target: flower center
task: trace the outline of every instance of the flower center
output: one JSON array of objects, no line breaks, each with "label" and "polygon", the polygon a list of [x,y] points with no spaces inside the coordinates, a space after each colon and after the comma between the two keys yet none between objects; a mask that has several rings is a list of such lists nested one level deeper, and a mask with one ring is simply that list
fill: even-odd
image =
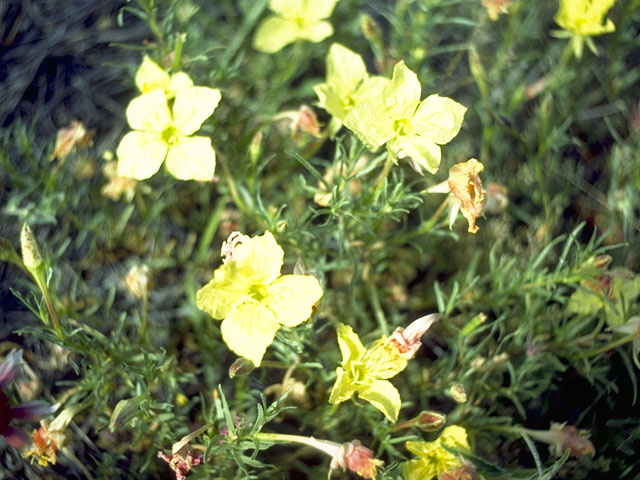
[{"label": "flower center", "polygon": [[168,144],[174,144],[177,140],[179,136],[178,133],[177,129],[175,127],[169,126],[171,127],[167,127],[162,133],[161,136],[164,141]]},{"label": "flower center", "polygon": [[399,119],[394,121],[394,130],[397,136],[398,135],[406,135],[408,131],[410,124],[408,119]]},{"label": "flower center", "polygon": [[11,409],[8,398],[4,393],[0,391],[0,435],[4,432],[9,425],[9,423],[12,417],[11,413]]},{"label": "flower center", "polygon": [[254,284],[249,287],[249,293],[251,297],[258,301],[262,301],[267,295],[268,294],[267,289],[264,285],[260,284]]}]

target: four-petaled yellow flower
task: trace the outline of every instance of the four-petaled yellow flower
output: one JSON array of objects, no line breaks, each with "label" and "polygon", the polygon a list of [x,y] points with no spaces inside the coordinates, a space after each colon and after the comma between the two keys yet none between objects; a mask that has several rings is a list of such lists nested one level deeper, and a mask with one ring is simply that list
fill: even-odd
[{"label": "four-petaled yellow flower", "polygon": [[356,105],[369,99],[373,95],[379,95],[382,88],[389,83],[388,79],[378,76],[369,77],[365,64],[360,55],[339,44],[335,43],[330,48],[326,59],[327,77],[325,83],[314,86],[314,90],[318,97],[320,106],[332,115],[333,124],[332,133],[336,133],[340,128],[346,116]]},{"label": "four-petaled yellow flower", "polygon": [[270,9],[276,14],[269,17],[260,24],[253,39],[253,47],[260,51],[267,53],[274,53],[297,40],[305,40],[317,43],[332,35],[333,29],[330,23],[324,20],[331,15],[337,0],[271,0],[269,4]]},{"label": "four-petaled yellow flower", "polygon": [[222,338],[232,351],[259,366],[266,350],[281,326],[294,327],[310,318],[314,306],[321,298],[323,291],[317,279],[310,275],[280,275],[284,253],[270,232],[266,231],[263,236],[250,237],[233,232],[223,247],[224,263],[214,273],[213,279],[198,291],[196,299],[197,307],[219,320],[223,320],[221,327]]},{"label": "four-petaled yellow flower", "polygon": [[421,87],[417,76],[402,61],[395,65],[392,80],[366,101],[359,103],[349,112],[344,121],[345,126],[354,132],[372,151],[385,144],[394,161],[407,157],[415,170],[421,173],[423,169],[433,173],[437,172],[441,158],[441,151],[439,145],[446,144],[456,136],[461,127],[466,108],[452,99],[434,94],[421,101]]},{"label": "four-petaled yellow flower", "polygon": [[400,354],[393,342],[389,341],[389,337],[383,337],[376,341],[368,350],[363,346],[358,336],[349,325],[339,324],[338,329],[338,342],[342,357],[341,366],[336,369],[337,378],[330,395],[329,403],[336,404],[349,400],[356,392],[364,400],[370,403],[384,414],[390,422],[395,422],[398,416],[401,400],[399,392],[388,380],[406,368],[407,358]]},{"label": "four-petaled yellow flower", "polygon": [[615,30],[615,26],[610,19],[605,19],[607,12],[611,9],[616,0],[561,0],[559,9],[555,17],[556,23],[566,31],[564,32],[556,32],[556,36],[563,38],[571,37],[572,47],[577,58],[581,57],[583,49],[583,44],[586,44],[593,53],[598,54],[597,48],[590,37],[599,35],[611,32]]},{"label": "four-petaled yellow flower", "polygon": [[483,164],[475,159],[471,159],[466,162],[460,163],[450,168],[448,180],[439,184],[429,188],[426,192],[433,193],[449,193],[449,223],[451,228],[457,215],[460,210],[468,222],[468,232],[477,234],[478,228],[476,224],[476,220],[482,213],[484,204],[485,194],[479,175],[484,168]]},{"label": "four-petaled yellow flower", "polygon": [[403,476],[404,480],[430,480],[436,476],[460,467],[462,463],[459,457],[445,449],[442,445],[459,450],[470,451],[470,449],[467,438],[467,431],[463,428],[455,425],[445,428],[437,440],[431,442],[419,441],[410,441],[406,442],[406,448],[420,458],[416,460],[411,460],[403,464]]},{"label": "four-petaled yellow flower", "polygon": [[208,137],[192,135],[213,112],[220,101],[221,95],[219,90],[200,86],[194,86],[178,90],[170,110],[165,92],[159,87],[133,99],[126,110],[127,121],[134,131],[126,134],[121,141],[117,149],[118,165],[118,176],[133,178],[140,180],[148,178],[156,173],[165,160],[168,171],[178,179],[207,181],[213,179],[215,168],[215,152]]}]

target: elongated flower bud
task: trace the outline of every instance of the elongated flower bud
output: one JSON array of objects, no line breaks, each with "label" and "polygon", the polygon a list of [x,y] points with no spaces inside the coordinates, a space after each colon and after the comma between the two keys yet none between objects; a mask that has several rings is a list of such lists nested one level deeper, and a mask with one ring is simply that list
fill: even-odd
[{"label": "elongated flower bud", "polygon": [[22,259],[25,266],[29,271],[33,272],[43,265],[43,258],[41,254],[35,237],[29,225],[25,223],[23,226],[21,233],[21,241]]}]

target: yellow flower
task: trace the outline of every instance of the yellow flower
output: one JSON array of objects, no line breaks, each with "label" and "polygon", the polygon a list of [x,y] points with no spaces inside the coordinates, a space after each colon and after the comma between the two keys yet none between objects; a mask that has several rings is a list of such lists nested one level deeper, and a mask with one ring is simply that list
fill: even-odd
[{"label": "yellow flower", "polygon": [[357,104],[366,101],[373,95],[379,94],[383,86],[388,84],[389,80],[379,76],[369,77],[363,60],[360,55],[335,42],[330,48],[326,60],[327,78],[325,83],[314,86],[314,90],[319,100],[319,106],[325,109],[333,118],[334,124],[332,133],[336,133],[342,125],[345,117]]},{"label": "yellow flower", "polygon": [[394,160],[407,157],[414,169],[420,173],[424,169],[432,173],[437,172],[441,158],[441,151],[439,145],[446,144],[456,136],[461,127],[466,108],[452,99],[434,94],[421,101],[421,86],[416,75],[402,61],[395,65],[392,80],[365,101],[357,104],[344,119],[345,126],[351,130],[373,151],[384,144]]},{"label": "yellow flower", "polygon": [[158,88],[162,89],[165,93],[168,99],[174,98],[178,91],[193,86],[193,82],[189,76],[183,72],[178,72],[171,75],[145,55],[141,64],[136,73],[135,80],[136,85],[142,93],[147,93]]},{"label": "yellow flower", "polygon": [[318,280],[310,275],[280,275],[284,253],[271,233],[267,230],[263,236],[249,237],[234,232],[223,246],[224,262],[214,273],[213,279],[197,292],[196,301],[198,307],[216,319],[223,320],[221,327],[222,338],[232,351],[259,366],[267,347],[271,344],[276,333],[281,326],[294,327],[310,318],[313,306],[319,301],[323,292]]},{"label": "yellow flower", "polygon": [[213,112],[220,101],[221,95],[219,90],[200,86],[193,86],[178,90],[170,110],[166,94],[160,87],[132,99],[126,111],[128,123],[134,131],[126,134],[122,139],[117,149],[118,165],[118,176],[143,180],[155,174],[166,159],[166,166],[170,173],[178,179],[207,181],[212,179],[215,171],[215,152],[208,137],[192,135]]},{"label": "yellow flower", "polygon": [[306,40],[317,43],[332,35],[333,29],[330,23],[323,20],[330,16],[338,0],[271,0],[269,4],[270,9],[276,14],[265,19],[258,27],[253,40],[253,47],[264,53],[274,53],[297,40]]},{"label": "yellow flower", "polygon": [[403,463],[403,476],[404,480],[429,480],[436,476],[459,467],[463,464],[459,457],[445,449],[443,445],[460,450],[471,451],[467,439],[467,431],[463,428],[455,425],[445,428],[437,440],[431,442],[419,441],[410,441],[406,442],[406,448],[420,458]]},{"label": "yellow flower", "polygon": [[559,9],[555,17],[555,22],[567,32],[557,32],[557,37],[570,37],[574,52],[577,58],[581,58],[584,42],[596,54],[598,53],[594,43],[590,37],[611,32],[615,30],[615,26],[610,19],[605,19],[606,14],[611,9],[616,0],[561,0]]},{"label": "yellow flower", "polygon": [[350,326],[339,324],[338,329],[338,342],[342,356],[342,364],[336,370],[337,378],[330,395],[329,403],[336,404],[349,400],[356,392],[364,400],[370,403],[384,414],[390,422],[394,423],[397,419],[401,403],[400,394],[388,379],[405,369],[408,359],[399,354],[395,346],[387,337],[383,337],[375,342],[369,349],[365,349],[357,335]]},{"label": "yellow flower", "polygon": [[478,229],[476,223],[476,219],[482,214],[484,202],[485,194],[481,181],[478,175],[484,168],[483,164],[475,159],[471,159],[465,162],[454,165],[450,170],[448,180],[432,187],[427,190],[428,193],[449,193],[449,219],[450,227],[452,226],[459,211],[461,211],[463,215],[467,220],[469,225],[468,230],[471,233],[477,233]]}]

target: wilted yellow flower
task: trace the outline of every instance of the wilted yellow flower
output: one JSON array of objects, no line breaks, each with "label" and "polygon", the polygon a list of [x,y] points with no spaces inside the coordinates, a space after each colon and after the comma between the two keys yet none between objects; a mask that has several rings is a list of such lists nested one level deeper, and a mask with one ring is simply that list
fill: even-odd
[{"label": "wilted yellow flower", "polygon": [[457,164],[450,168],[448,180],[432,187],[426,191],[430,193],[449,193],[449,219],[450,227],[454,222],[457,215],[460,210],[469,223],[468,232],[475,233],[479,230],[476,224],[476,220],[482,213],[484,202],[485,192],[483,189],[481,181],[478,175],[484,168],[483,164],[475,159],[471,159],[466,162]]},{"label": "wilted yellow flower", "polygon": [[598,53],[594,43],[590,37],[611,32],[615,30],[615,26],[610,19],[605,19],[607,12],[611,9],[616,0],[561,0],[559,9],[555,17],[556,23],[566,31],[564,32],[556,32],[558,37],[570,37],[574,52],[577,58],[581,58],[584,42],[596,54]]},{"label": "wilted yellow flower", "polygon": [[372,95],[378,95],[384,85],[389,84],[389,80],[383,77],[377,76],[369,77],[364,62],[361,56],[339,44],[335,43],[330,48],[326,60],[327,77],[325,83],[314,86],[314,90],[319,100],[319,105],[332,115],[334,124],[332,133],[337,133],[345,117],[357,104],[367,100]]},{"label": "wilted yellow flower", "polygon": [[395,422],[398,416],[401,400],[399,392],[388,380],[406,368],[407,358],[399,354],[395,346],[387,337],[383,337],[375,342],[369,349],[365,349],[358,336],[349,325],[339,324],[338,329],[338,342],[342,356],[341,366],[336,369],[337,378],[330,395],[329,403],[336,404],[349,400],[356,392],[361,399],[370,403],[384,414],[390,422]]},{"label": "wilted yellow flower", "polygon": [[403,476],[404,480],[430,480],[434,477],[462,466],[462,463],[459,457],[445,449],[442,445],[461,450],[470,451],[470,447],[468,443],[466,430],[459,426],[453,426],[446,427],[437,440],[431,442],[419,441],[410,441],[406,442],[406,448],[420,458],[403,463]]},{"label": "wilted yellow flower", "polygon": [[232,351],[259,366],[267,347],[271,344],[276,333],[281,326],[294,327],[310,318],[313,307],[324,293],[317,279],[310,275],[280,275],[284,253],[271,233],[267,230],[264,235],[250,238],[234,232],[223,246],[224,263],[214,273],[213,279],[198,291],[196,299],[197,307],[219,320],[223,320],[221,327],[222,338]]},{"label": "wilted yellow flower", "polygon": [[253,45],[257,50],[267,53],[274,53],[297,40],[305,40],[317,43],[330,36],[334,32],[331,24],[324,20],[330,16],[338,0],[271,0],[268,7],[276,14],[265,19],[258,27],[253,40]]},{"label": "wilted yellow flower", "polygon": [[354,132],[370,149],[374,150],[385,144],[393,160],[397,162],[399,158],[408,158],[412,167],[421,174],[423,169],[435,174],[438,170],[441,158],[441,150],[439,146],[447,143],[453,139],[459,131],[466,111],[465,107],[449,98],[434,94],[421,101],[421,85],[416,75],[402,61],[395,65],[392,80],[375,93],[370,95],[366,101],[359,102],[344,119],[345,126]]},{"label": "wilted yellow flower", "polygon": [[492,21],[496,21],[501,13],[507,13],[508,6],[511,4],[512,0],[483,0],[482,3],[486,9],[489,17]]},{"label": "wilted yellow flower", "polygon": [[118,176],[132,178],[140,180],[148,178],[156,173],[165,160],[168,171],[178,179],[207,181],[212,180],[215,169],[215,152],[208,137],[192,135],[213,112],[219,103],[221,95],[219,90],[200,86],[193,86],[178,91],[170,110],[166,95],[161,88],[157,88],[131,100],[126,112],[128,123],[134,130],[123,137],[117,149],[118,165]]},{"label": "wilted yellow flower", "polygon": [[87,147],[92,145],[95,132],[94,130],[87,131],[83,123],[76,120],[72,120],[70,127],[59,130],[57,135],[55,147],[50,157],[50,161],[57,158],[62,159],[74,150]]}]

